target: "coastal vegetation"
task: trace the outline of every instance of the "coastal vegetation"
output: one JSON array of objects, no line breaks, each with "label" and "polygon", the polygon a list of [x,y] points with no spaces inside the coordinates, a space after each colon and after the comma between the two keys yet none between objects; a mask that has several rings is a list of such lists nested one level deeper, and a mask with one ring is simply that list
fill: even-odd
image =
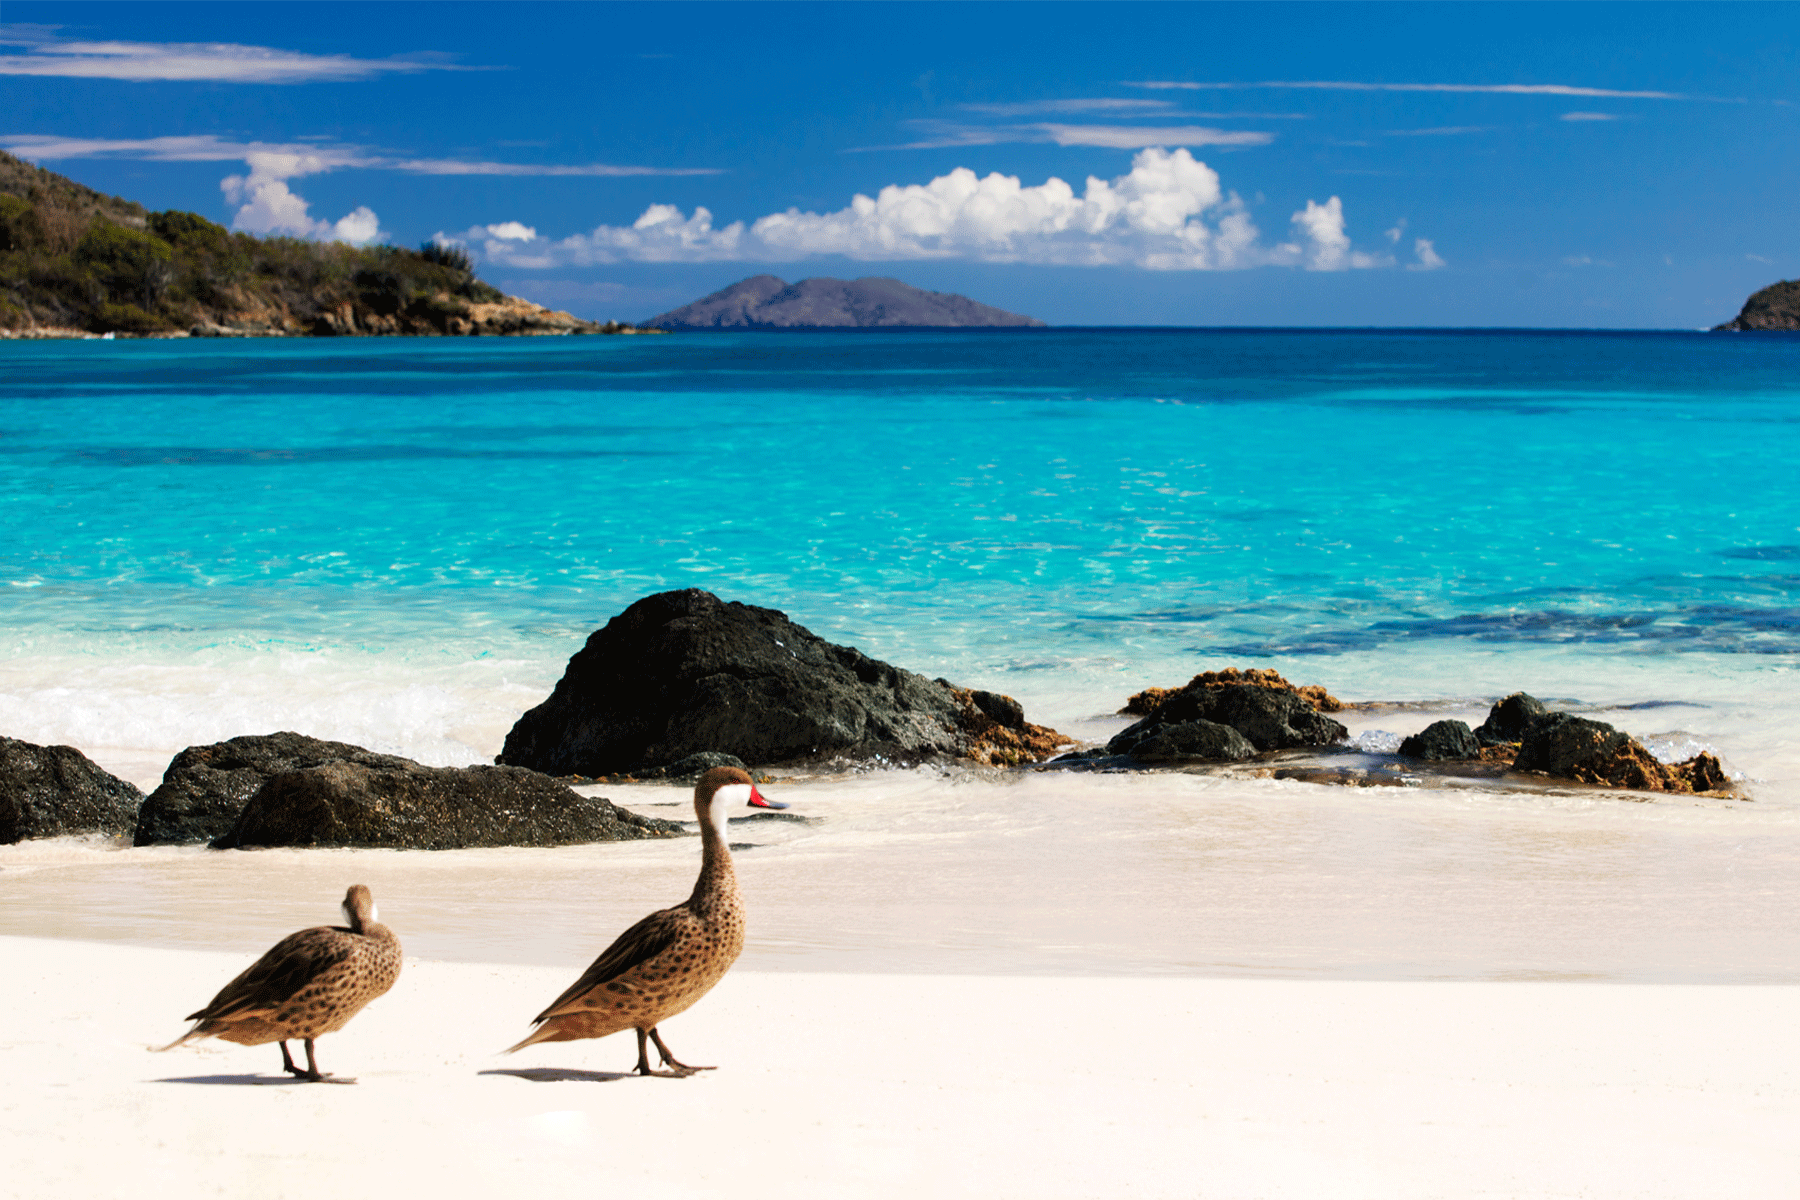
[{"label": "coastal vegetation", "polygon": [[629,331],[630,326],[596,325],[508,296],[476,277],[469,256],[459,247],[428,243],[416,250],[386,244],[363,246],[236,233],[195,213],[173,210],[153,212],[0,152],[0,330],[23,332],[62,330],[137,335],[580,333]]}]

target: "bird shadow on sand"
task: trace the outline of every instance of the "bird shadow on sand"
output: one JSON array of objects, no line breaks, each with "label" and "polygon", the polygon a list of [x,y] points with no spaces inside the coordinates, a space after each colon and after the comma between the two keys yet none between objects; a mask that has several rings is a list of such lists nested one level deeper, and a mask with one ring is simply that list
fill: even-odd
[{"label": "bird shadow on sand", "polygon": [[275,1076],[255,1074],[221,1074],[157,1079],[151,1082],[165,1083],[234,1086],[293,1086],[316,1082],[285,1076]]},{"label": "bird shadow on sand", "polygon": [[493,1069],[481,1071],[480,1075],[511,1076],[538,1083],[553,1082],[611,1082],[635,1078],[636,1072],[609,1072],[559,1068],[521,1068],[517,1069]]}]

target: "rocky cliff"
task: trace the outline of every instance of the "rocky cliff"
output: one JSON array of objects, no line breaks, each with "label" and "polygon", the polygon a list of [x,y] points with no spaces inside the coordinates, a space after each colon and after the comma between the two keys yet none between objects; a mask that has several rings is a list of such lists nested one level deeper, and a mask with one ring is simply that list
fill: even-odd
[{"label": "rocky cliff", "polygon": [[892,278],[870,277],[849,281],[830,278],[807,279],[791,285],[769,274],[748,278],[690,304],[643,322],[644,327],[674,330],[917,327],[1042,327],[1044,322],[984,305],[960,295],[925,291]]},{"label": "rocky cliff", "polygon": [[1715,331],[1765,331],[1800,330],[1800,281],[1783,281],[1765,287],[1748,298],[1737,317],[1715,327]]}]

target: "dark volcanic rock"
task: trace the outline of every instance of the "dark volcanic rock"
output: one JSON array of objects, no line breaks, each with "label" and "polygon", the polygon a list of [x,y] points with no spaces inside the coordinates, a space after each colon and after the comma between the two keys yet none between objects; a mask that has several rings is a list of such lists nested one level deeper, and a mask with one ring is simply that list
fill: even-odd
[{"label": "dark volcanic rock", "polygon": [[1800,330],[1800,281],[1781,281],[1764,288],[1748,297],[1737,318],[1715,327],[1715,331],[1785,331]]},{"label": "dark volcanic rock", "polygon": [[1465,722],[1458,720],[1441,720],[1428,726],[1422,731],[1403,740],[1398,751],[1403,756],[1423,760],[1467,760],[1480,758],[1480,747],[1475,734]]},{"label": "dark volcanic rock", "polygon": [[1540,701],[1523,692],[1516,692],[1494,704],[1484,724],[1473,731],[1480,746],[1497,746],[1519,743],[1532,722],[1546,715],[1548,711]]},{"label": "dark volcanic rock", "polygon": [[96,832],[118,835],[130,832],[143,796],[139,788],[106,772],[72,746],[43,746],[0,736],[0,843],[14,843],[27,839]]},{"label": "dark volcanic rock", "polygon": [[1204,719],[1164,725],[1133,745],[1130,756],[1144,762],[1172,762],[1188,760],[1215,761],[1240,761],[1254,756],[1256,749],[1245,736],[1232,727]]},{"label": "dark volcanic rock", "polygon": [[755,765],[805,760],[918,761],[945,755],[996,764],[1040,759],[1065,738],[1024,722],[1017,704],[1007,698],[935,681],[870,658],[854,648],[830,644],[775,610],[722,601],[708,592],[692,589],[653,595],[637,602],[589,637],[548,699],[519,718],[496,761],[559,775],[643,774],[704,750],[725,753]]},{"label": "dark volcanic rock", "polygon": [[1218,686],[1192,684],[1161,699],[1154,712],[1115,736],[1106,746],[1109,754],[1136,754],[1136,746],[1171,726],[1193,721],[1208,721],[1229,726],[1244,736],[1258,752],[1329,744],[1348,736],[1345,726],[1321,713],[1298,691],[1253,684],[1233,684]]},{"label": "dark volcanic rock", "polygon": [[501,846],[548,846],[681,835],[681,825],[628,813],[601,797],[583,797],[552,778],[518,767],[429,768],[403,759],[393,767],[341,760],[275,775],[249,800],[233,828],[213,845],[222,849],[262,846],[344,846],[435,850]]},{"label": "dark volcanic rock", "polygon": [[1519,771],[1533,771],[1583,782],[1654,791],[1689,791],[1692,784],[1683,785],[1672,771],[1653,757],[1639,742],[1608,724],[1559,712],[1540,717],[1528,727],[1513,766]]},{"label": "dark volcanic rock", "polygon": [[790,285],[772,275],[760,275],[738,282],[725,289],[644,322],[644,327],[676,330],[877,327],[1015,327],[1042,326],[1044,322],[984,305],[959,295],[925,291],[892,278],[870,277],[849,281],[820,277]]},{"label": "dark volcanic rock", "polygon": [[349,744],[318,739],[291,732],[279,732],[267,735],[246,735],[210,745],[187,747],[172,760],[159,787],[145,800],[137,815],[134,844],[140,846],[165,843],[209,842],[230,830],[248,800],[275,775],[334,762],[351,762],[380,767],[399,767],[410,760],[377,753]]}]

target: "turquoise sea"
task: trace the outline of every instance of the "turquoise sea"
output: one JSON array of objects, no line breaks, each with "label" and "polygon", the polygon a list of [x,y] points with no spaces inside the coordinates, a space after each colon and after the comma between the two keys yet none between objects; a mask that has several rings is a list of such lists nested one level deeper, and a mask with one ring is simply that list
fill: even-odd
[{"label": "turquoise sea", "polygon": [[[180,747],[285,727],[446,765],[490,760],[517,714],[542,700],[588,633],[643,594],[687,585],[783,611],[824,636],[917,671],[1018,696],[1031,718],[1081,738],[1106,737],[1129,693],[1227,665],[1267,667],[1370,706],[1346,714],[1353,735],[1376,750],[1446,714],[1478,721],[1493,698],[1520,689],[1626,727],[1668,758],[1716,749],[1755,801],[1633,804],[1576,794],[1539,799],[1164,776],[935,785],[910,772],[813,794],[838,823],[760,864],[790,884],[806,853],[836,864],[858,837],[893,847],[887,868],[819,866],[820,879],[866,896],[869,928],[901,931],[837,943],[796,914],[775,965],[960,969],[957,946],[1009,946],[1008,970],[1332,970],[1459,978],[1498,970],[1714,980],[1800,977],[1800,963],[1770,964],[1769,940],[1800,936],[1791,883],[1800,860],[1800,337],[1688,333],[1056,329],[477,340],[0,342],[0,734],[73,746],[148,788]],[[1055,812],[1055,829],[1112,845],[1118,870],[1071,868],[1073,849],[1020,859],[1025,828]],[[1124,896],[1165,898],[1170,922],[1114,943],[1096,929]],[[1265,923],[1196,947],[1185,910],[1241,917],[1249,904]],[[940,880],[939,924],[896,916],[886,896]],[[450,921],[441,953],[478,957],[514,943]],[[1455,930],[1517,922],[1505,952],[1469,948]],[[1446,863],[1476,864],[1466,911],[1444,889]],[[928,849],[905,822],[927,811],[955,836]],[[244,866],[190,867],[213,901]],[[608,861],[677,864],[684,850],[649,846]],[[1169,865],[1168,839],[1191,838],[1202,869]],[[1547,903],[1561,887],[1587,895],[1581,917]],[[1421,934],[1410,924],[1427,896],[1445,925]],[[1030,862],[1077,870],[1038,880]],[[1338,927],[1364,901],[1377,916]]]}]

